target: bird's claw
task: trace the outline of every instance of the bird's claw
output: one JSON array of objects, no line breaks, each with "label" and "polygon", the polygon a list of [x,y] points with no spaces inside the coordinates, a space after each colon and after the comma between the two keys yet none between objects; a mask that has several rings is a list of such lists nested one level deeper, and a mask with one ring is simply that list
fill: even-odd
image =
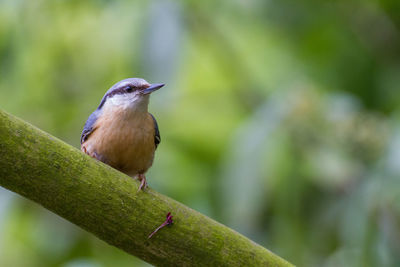
[{"label": "bird's claw", "polygon": [[147,184],[146,178],[144,174],[139,174],[138,176],[138,180],[142,182],[141,183],[139,187],[137,192],[138,192],[147,188],[148,185]]}]

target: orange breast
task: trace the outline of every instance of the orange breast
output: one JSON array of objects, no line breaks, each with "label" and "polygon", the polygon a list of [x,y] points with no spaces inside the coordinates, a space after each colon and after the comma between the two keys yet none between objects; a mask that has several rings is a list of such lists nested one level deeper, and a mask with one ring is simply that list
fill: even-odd
[{"label": "orange breast", "polygon": [[155,150],[154,135],[155,134],[154,123],[149,113],[136,112],[134,113],[122,109],[109,112],[105,112],[98,120],[95,125],[96,130],[90,135],[88,139],[83,145],[89,153],[97,153],[100,159],[111,166],[129,175],[133,176],[140,173],[145,173],[152,164]]}]

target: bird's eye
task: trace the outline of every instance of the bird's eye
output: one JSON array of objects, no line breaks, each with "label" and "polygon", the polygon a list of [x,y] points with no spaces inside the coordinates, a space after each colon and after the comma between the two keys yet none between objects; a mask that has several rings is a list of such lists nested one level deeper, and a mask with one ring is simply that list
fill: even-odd
[{"label": "bird's eye", "polygon": [[129,85],[126,89],[126,92],[131,93],[129,92],[133,92],[133,88],[130,86]]}]

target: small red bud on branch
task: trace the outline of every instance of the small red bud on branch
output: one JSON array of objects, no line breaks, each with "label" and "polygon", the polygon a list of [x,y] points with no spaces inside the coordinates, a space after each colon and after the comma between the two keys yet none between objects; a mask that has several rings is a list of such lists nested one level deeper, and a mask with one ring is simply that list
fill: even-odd
[{"label": "small red bud on branch", "polygon": [[167,212],[169,213],[166,216],[166,221],[158,227],[150,234],[148,238],[150,239],[152,236],[162,228],[166,226],[171,225],[173,222],[172,218],[174,217],[172,215],[171,217],[171,212]]}]

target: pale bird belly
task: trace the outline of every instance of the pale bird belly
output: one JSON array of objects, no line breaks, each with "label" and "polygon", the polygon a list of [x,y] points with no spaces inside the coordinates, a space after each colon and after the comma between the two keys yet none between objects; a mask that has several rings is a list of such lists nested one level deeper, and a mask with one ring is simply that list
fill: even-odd
[{"label": "pale bird belly", "polygon": [[119,151],[125,151],[122,153],[115,152],[114,156],[117,160],[116,164],[121,171],[130,175],[135,175],[139,173],[145,173],[152,164],[154,156],[155,147],[154,140],[154,136],[151,132],[140,129],[136,129],[122,142],[119,144],[121,146]]},{"label": "pale bird belly", "polygon": [[[151,124],[135,122],[128,123],[125,121],[119,125],[114,120],[111,126],[109,123],[107,127],[98,127],[91,135],[88,139],[85,145],[89,153],[95,152],[99,157],[100,160],[113,167],[131,176],[141,173],[145,173],[151,166],[153,161],[155,148],[154,137],[154,128]],[[107,125],[100,122],[99,125]]]}]

